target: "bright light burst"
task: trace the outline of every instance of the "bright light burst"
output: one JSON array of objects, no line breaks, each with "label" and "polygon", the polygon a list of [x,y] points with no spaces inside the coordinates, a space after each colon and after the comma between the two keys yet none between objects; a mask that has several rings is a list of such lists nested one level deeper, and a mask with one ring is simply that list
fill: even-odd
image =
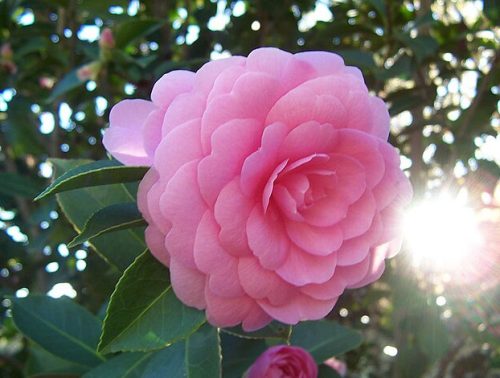
[{"label": "bright light burst", "polygon": [[424,201],[410,209],[405,220],[405,231],[407,243],[412,255],[413,263],[417,266],[422,266],[438,271],[453,271],[459,269],[463,264],[467,264],[467,260],[473,258],[473,254],[481,248],[483,243],[481,234],[479,229],[477,216],[474,210],[466,206],[458,200],[442,196],[437,199]]}]

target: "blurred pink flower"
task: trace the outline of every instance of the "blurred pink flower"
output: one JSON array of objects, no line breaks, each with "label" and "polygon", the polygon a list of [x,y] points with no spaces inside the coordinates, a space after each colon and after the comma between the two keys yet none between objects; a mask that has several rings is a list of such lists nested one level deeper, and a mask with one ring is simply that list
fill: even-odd
[{"label": "blurred pink flower", "polygon": [[259,357],[246,373],[245,378],[280,378],[284,377],[291,378],[316,378],[318,374],[318,369],[314,360],[310,354],[302,348],[283,345],[278,345],[268,349],[262,354]]},{"label": "blurred pink flower", "polygon": [[112,30],[109,28],[104,28],[101,33],[99,41],[99,46],[104,49],[111,49],[115,47],[115,41]]},{"label": "blurred pink flower", "polygon": [[347,373],[347,367],[346,363],[333,357],[323,362],[325,363],[324,364],[330,367],[338,373],[341,377],[345,377]]},{"label": "blurred pink flower", "polygon": [[176,71],[165,74],[154,86],[150,100],[123,100],[111,110],[109,127],[104,136],[104,145],[113,156],[125,164],[152,166],[140,185],[138,197],[139,207],[149,225],[146,231],[146,242],[157,259],[170,267],[172,285],[177,296],[187,305],[206,310],[208,321],[221,328],[241,324],[246,331],[262,328],[273,319],[289,324],[322,318],[328,314],[345,289],[364,286],[378,279],[384,270],[384,260],[396,254],[400,247],[400,214],[411,197],[411,186],[399,166],[399,154],[388,142],[389,116],[384,101],[369,94],[361,73],[357,68],[345,66],[340,56],[326,52],[306,52],[293,55],[275,48],[260,48],[246,57],[234,57],[205,64],[198,72]]}]

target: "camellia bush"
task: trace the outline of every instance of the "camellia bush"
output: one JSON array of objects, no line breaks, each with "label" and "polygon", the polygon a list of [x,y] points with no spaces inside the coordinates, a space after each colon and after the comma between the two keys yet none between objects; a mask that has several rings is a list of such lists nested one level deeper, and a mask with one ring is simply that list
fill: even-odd
[{"label": "camellia bush", "polygon": [[0,0],[1,151],[0,223],[2,302],[2,328],[0,332],[0,375],[7,377],[411,377],[495,377],[500,366],[498,336],[499,154],[499,9],[489,1],[186,1]]}]

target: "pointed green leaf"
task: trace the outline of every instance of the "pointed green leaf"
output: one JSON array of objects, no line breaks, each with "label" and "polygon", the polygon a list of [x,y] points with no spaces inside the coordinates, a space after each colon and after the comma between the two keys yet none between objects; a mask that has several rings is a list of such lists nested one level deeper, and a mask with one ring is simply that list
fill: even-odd
[{"label": "pointed green leaf", "polygon": [[145,226],[146,224],[135,203],[122,203],[108,206],[99,210],[91,216],[84,226],[82,233],[72,240],[67,246],[72,247],[98,236],[107,233],[140,226]]},{"label": "pointed green leaf", "polygon": [[87,366],[81,365],[58,357],[42,348],[35,343],[31,343],[29,347],[29,356],[26,362],[25,369],[26,376],[32,377],[33,376],[51,376],[55,375],[62,376],[80,376],[91,368]]},{"label": "pointed green leaf", "polygon": [[124,353],[112,358],[104,363],[93,369],[84,375],[83,378],[142,378],[144,377],[143,373],[145,368],[152,357],[152,353],[142,353],[139,352],[135,353]]},{"label": "pointed green leaf", "polygon": [[118,162],[110,160],[101,160],[78,166],[66,172],[60,176],[48,187],[34,199],[38,200],[43,198],[50,194],[86,187],[137,181],[141,180],[149,168],[147,167],[136,167],[124,166]]},{"label": "pointed green leaf", "polygon": [[161,377],[180,378],[188,377],[193,378],[203,378],[207,377],[214,378],[221,377],[221,354],[218,330],[210,325],[206,324],[184,341],[172,345],[155,353],[148,364],[144,372],[142,377],[147,378]]},{"label": "pointed green leaf", "polygon": [[147,20],[133,20],[125,22],[120,23],[118,27],[115,31],[115,39],[117,48],[123,48],[137,39],[145,36],[152,33],[160,28],[165,24],[165,20],[156,20],[151,19]]},{"label": "pointed green leaf", "polygon": [[83,365],[93,367],[105,360],[96,350],[101,328],[101,321],[81,306],[66,297],[55,299],[47,296],[31,295],[25,298],[12,298],[12,313],[15,324],[23,334],[37,343],[49,352],[61,358]]},{"label": "pointed green leaf", "polygon": [[41,189],[43,187],[41,183],[28,176],[20,175],[15,173],[1,172],[0,175],[0,182],[2,183],[0,186],[0,193],[11,196],[21,196],[31,198],[37,194]]},{"label": "pointed green leaf", "polygon": [[62,78],[57,82],[50,95],[47,99],[47,103],[52,103],[55,99],[69,91],[70,91],[84,84],[84,81],[80,80],[77,75],[78,69],[74,69],[68,73]]},{"label": "pointed green leaf", "polygon": [[[101,208],[114,204],[135,201],[134,197],[129,191],[124,184],[115,184],[96,187],[84,188],[56,194],[56,198],[64,214],[73,225],[76,231],[80,233],[88,219]],[[130,229],[118,231],[112,234],[105,234],[94,238],[91,243],[98,254],[110,264],[122,272],[133,262],[135,258],[145,250],[146,246],[144,240],[143,228],[132,228]],[[86,160],[68,160],[52,159],[55,168],[56,174],[61,174],[79,166],[89,162]]]},{"label": "pointed green leaf", "polygon": [[104,323],[102,336],[99,345],[99,350],[105,353],[121,351],[144,351],[158,349],[187,337],[200,327],[206,321],[203,312],[184,306],[176,297],[171,288],[168,269],[156,260],[147,250],[133,262],[121,278],[112,296]]},{"label": "pointed green leaf", "polygon": [[318,364],[331,357],[345,353],[359,346],[362,341],[362,335],[357,331],[343,326],[331,321],[323,320],[321,321],[310,321],[302,322],[293,327],[292,335],[290,340],[292,345],[299,346],[309,351]]}]

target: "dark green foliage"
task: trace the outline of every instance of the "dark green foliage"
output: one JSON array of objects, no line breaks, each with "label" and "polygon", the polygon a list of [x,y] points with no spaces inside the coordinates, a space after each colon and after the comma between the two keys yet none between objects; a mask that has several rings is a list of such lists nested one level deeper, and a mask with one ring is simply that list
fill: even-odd
[{"label": "dark green foliage", "polygon": [[[153,84],[165,73],[177,69],[196,70],[212,56],[225,52],[245,55],[258,46],[275,46],[293,52],[318,49],[335,52],[363,71],[367,87],[386,101],[394,124],[390,140],[411,163],[409,171],[418,199],[432,182],[454,191],[467,186],[472,200],[480,206],[483,192],[492,195],[500,173],[498,162],[478,152],[481,141],[497,137],[500,75],[498,29],[500,13],[497,0],[483,0],[483,11],[473,17],[475,1],[444,1],[346,0],[225,1],[123,0],[0,0],[0,280],[1,286],[0,377],[44,376],[127,377],[185,376],[196,377],[240,377],[269,345],[288,343],[306,347],[319,362],[334,355],[347,362],[350,377],[493,377],[500,368],[498,333],[498,288],[489,286],[480,293],[449,289],[446,307],[436,306],[436,296],[444,289],[436,276],[416,275],[405,253],[395,258],[378,284],[343,294],[328,320],[304,323],[291,327],[275,322],[261,330],[248,334],[239,327],[219,331],[205,324],[204,314],[180,304],[171,289],[168,270],[145,251],[144,223],[135,205],[137,184],[148,168],[129,168],[107,158],[101,142],[111,106],[126,97],[149,98]],[[70,283],[77,292],[76,300],[56,299],[32,293],[46,293],[58,283]],[[111,28],[115,38],[115,48],[104,48],[89,34],[105,27]],[[226,14],[228,23],[221,31],[212,28],[213,16]],[[473,89],[468,95],[457,82],[469,74]],[[315,9],[324,17],[316,22],[303,22]],[[398,356],[390,357],[383,352],[386,346],[398,347]],[[319,377],[338,376],[322,364]],[[458,178],[453,171],[462,162],[467,172]],[[51,168],[57,179],[48,187]],[[90,69],[92,74],[82,77],[82,70]],[[428,154],[430,145],[435,145],[435,154]],[[47,186],[36,202],[31,200]]]}]

